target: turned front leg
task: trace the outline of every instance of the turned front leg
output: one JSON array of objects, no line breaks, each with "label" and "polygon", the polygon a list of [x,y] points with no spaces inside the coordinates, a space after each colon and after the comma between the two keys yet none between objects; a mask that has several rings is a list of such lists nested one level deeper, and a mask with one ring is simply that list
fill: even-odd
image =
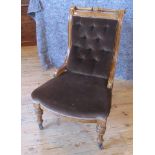
[{"label": "turned front leg", "polygon": [[42,117],[43,113],[43,109],[42,111],[40,104],[34,104],[34,107],[37,118],[37,122],[40,130],[44,129],[43,128],[43,124],[42,126],[43,121]]},{"label": "turned front leg", "polygon": [[103,140],[104,142],[103,137],[105,133],[106,127],[106,120],[97,120],[97,124],[96,129],[98,135],[97,138],[97,142],[100,149],[104,149],[103,144]]}]

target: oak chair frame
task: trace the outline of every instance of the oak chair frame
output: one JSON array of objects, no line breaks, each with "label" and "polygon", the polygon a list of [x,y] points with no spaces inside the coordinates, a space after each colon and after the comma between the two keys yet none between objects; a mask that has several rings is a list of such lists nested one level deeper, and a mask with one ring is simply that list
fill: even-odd
[{"label": "oak chair frame", "polygon": [[[89,17],[96,18],[113,19],[118,21],[116,33],[114,49],[114,54],[109,76],[108,81],[107,88],[112,89],[114,80],[114,77],[117,60],[119,49],[120,40],[120,36],[123,18],[125,13],[125,10],[116,10],[100,8],[81,8],[73,6],[73,7],[70,8],[70,12],[68,26],[68,49],[66,58],[64,64],[56,71],[55,76],[56,77],[60,76],[63,73],[67,71],[67,63],[70,51],[72,44],[71,31],[72,33],[72,16],[76,16]],[[54,113],[59,116],[61,116],[67,119],[84,123],[96,123],[96,130],[98,135],[97,138],[97,142],[100,149],[103,149],[103,136],[105,132],[106,128],[106,126],[107,118],[102,119],[104,118],[89,119],[79,118],[67,116],[61,114],[55,113],[57,112],[50,110]],[[37,118],[37,122],[40,129],[41,131],[43,128],[43,119],[42,117],[43,113],[43,109],[48,109],[40,103],[34,101],[34,107]]]}]

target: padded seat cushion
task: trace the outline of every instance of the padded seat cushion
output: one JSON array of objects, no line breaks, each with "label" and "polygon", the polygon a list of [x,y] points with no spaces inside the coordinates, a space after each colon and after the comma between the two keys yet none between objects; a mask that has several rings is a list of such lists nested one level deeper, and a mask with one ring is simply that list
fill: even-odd
[{"label": "padded seat cushion", "polygon": [[88,119],[90,118],[105,117],[109,115],[111,103],[111,89],[107,89],[107,80],[103,78],[88,76],[80,74],[73,73],[69,71],[55,78],[50,80],[32,92],[32,96],[33,100],[35,100],[41,103],[48,108],[63,115],[81,118],[85,118]]}]

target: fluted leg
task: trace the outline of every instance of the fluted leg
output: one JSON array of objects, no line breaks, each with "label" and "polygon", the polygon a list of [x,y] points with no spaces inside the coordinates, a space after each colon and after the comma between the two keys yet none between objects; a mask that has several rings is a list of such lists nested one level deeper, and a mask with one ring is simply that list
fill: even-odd
[{"label": "fluted leg", "polygon": [[106,127],[106,120],[98,120],[97,123],[96,129],[98,136],[97,137],[97,141],[98,145],[101,150],[104,149],[103,144],[103,140],[104,142],[103,137],[105,133]]},{"label": "fluted leg", "polygon": [[40,106],[40,104],[34,104],[34,107],[37,118],[37,122],[40,130],[43,130],[43,124],[42,126],[43,121],[42,117],[43,113],[43,111]]}]

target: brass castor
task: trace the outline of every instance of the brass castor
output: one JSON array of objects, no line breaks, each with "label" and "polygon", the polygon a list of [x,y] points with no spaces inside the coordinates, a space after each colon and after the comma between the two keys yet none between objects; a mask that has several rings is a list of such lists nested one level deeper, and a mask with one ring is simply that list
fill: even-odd
[{"label": "brass castor", "polygon": [[40,124],[38,124],[40,130],[43,130],[44,128],[41,122]]},{"label": "brass castor", "polygon": [[98,143],[98,146],[100,150],[103,150],[104,148],[103,143]]}]

